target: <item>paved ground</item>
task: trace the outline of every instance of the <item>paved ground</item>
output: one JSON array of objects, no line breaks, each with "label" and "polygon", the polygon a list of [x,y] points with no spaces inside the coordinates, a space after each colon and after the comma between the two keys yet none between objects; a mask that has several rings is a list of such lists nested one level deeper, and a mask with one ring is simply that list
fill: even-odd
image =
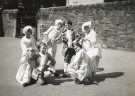
[{"label": "paved ground", "polygon": [[[111,50],[107,49],[103,50],[103,57],[101,61],[100,67],[104,67],[104,71],[100,72],[97,73],[97,81],[99,81],[98,85],[93,84],[91,85],[77,85],[69,78],[64,78],[56,79],[55,82],[59,84],[49,84],[44,86],[40,86],[36,84],[29,86],[24,88],[18,85],[15,80],[15,77],[19,64],[18,64],[20,56],[20,49],[19,45],[20,39],[6,38],[0,38],[0,96],[135,96],[135,52],[121,51]],[[58,53],[56,57],[57,61],[57,65],[56,68],[58,69],[62,69],[63,67],[63,59],[60,52],[61,50],[61,45],[59,45],[58,50],[59,48]]]}]

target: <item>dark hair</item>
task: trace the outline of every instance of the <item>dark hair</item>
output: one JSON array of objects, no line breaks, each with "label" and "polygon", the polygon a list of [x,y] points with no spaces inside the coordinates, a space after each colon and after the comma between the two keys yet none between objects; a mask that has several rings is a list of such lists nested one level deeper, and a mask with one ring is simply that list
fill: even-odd
[{"label": "dark hair", "polygon": [[82,48],[82,45],[80,43],[76,43],[76,47],[77,46],[80,48]]},{"label": "dark hair", "polygon": [[69,21],[68,19],[67,24],[72,25],[72,21],[70,19]]},{"label": "dark hair", "polygon": [[40,48],[43,46],[46,46],[47,47],[46,43],[42,42],[38,42],[37,47],[40,52]]}]

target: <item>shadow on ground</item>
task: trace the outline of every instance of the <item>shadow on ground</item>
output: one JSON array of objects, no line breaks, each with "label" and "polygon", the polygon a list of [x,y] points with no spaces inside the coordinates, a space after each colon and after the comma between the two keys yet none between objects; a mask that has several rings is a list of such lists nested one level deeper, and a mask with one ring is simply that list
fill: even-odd
[{"label": "shadow on ground", "polygon": [[107,73],[97,74],[95,77],[95,81],[99,82],[98,83],[103,81],[108,78],[116,78],[124,75],[124,72],[110,72],[112,73]]},{"label": "shadow on ground", "polygon": [[[113,72],[109,73],[106,73],[96,74],[94,81],[97,83],[85,83],[86,85],[97,84],[107,79],[108,78],[116,78],[120,77],[124,75],[124,72]],[[55,85],[60,85],[60,84],[65,82],[69,82],[73,81],[73,79],[69,77],[65,77],[67,78],[63,77],[59,76],[60,77],[55,78],[55,80],[48,80],[52,82],[49,83]],[[61,75],[62,73],[63,75],[63,70],[61,69],[57,70],[56,72]],[[102,71],[104,70],[99,70]],[[102,69],[102,68],[101,67],[101,69]]]},{"label": "shadow on ground", "polygon": [[57,72],[55,73],[60,74],[58,76],[52,79],[53,78],[48,79],[48,84],[59,85],[62,83],[66,82],[70,82],[74,80],[71,78],[69,77],[71,76],[63,77],[64,70],[63,69],[59,69],[55,71]]},{"label": "shadow on ground", "polygon": [[[124,75],[124,72],[113,72],[109,73],[104,73],[96,74],[94,81],[95,82],[86,82],[82,83],[85,85],[89,85],[96,84],[97,85],[101,82],[102,82],[108,78],[116,78],[120,77]],[[60,85],[62,83],[68,82],[72,82],[73,81],[72,77],[71,79],[69,75],[69,77],[65,77],[61,76],[63,73],[64,72],[63,69],[58,69],[60,70],[56,70],[57,74],[59,74],[59,76],[55,77],[51,77],[47,79],[47,84],[44,85],[46,85],[50,84],[55,85]],[[34,84],[35,83],[37,82],[32,82],[29,86]]]}]

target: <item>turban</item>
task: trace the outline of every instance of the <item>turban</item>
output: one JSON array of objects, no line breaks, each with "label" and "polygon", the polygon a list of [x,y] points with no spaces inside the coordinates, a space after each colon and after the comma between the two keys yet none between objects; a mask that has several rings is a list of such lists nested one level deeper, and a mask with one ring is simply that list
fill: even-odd
[{"label": "turban", "polygon": [[82,24],[82,32],[85,32],[85,29],[83,28],[88,27],[90,28],[92,23],[90,22],[92,21],[89,21]]},{"label": "turban", "polygon": [[28,33],[28,30],[32,30],[33,32],[33,28],[30,26],[28,25],[23,28],[23,32],[25,35],[27,31]]}]

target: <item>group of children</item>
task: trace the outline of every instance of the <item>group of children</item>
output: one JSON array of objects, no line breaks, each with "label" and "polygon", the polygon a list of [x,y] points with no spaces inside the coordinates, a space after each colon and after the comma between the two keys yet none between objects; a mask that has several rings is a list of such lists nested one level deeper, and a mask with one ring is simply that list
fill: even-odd
[{"label": "group of children", "polygon": [[18,70],[16,77],[16,80],[23,86],[29,85],[33,80],[36,81],[40,81],[40,85],[47,84],[46,79],[51,76],[57,76],[60,74],[56,73],[55,66],[56,62],[55,57],[57,50],[57,46],[60,40],[64,41],[63,42],[63,50],[62,50],[64,58],[64,72],[62,76],[64,76],[64,77],[69,75],[74,79],[75,83],[80,84],[86,82],[92,82],[94,81],[94,77],[97,70],[98,64],[101,57],[101,50],[102,49],[97,46],[96,33],[92,27],[92,21],[86,22],[82,25],[82,32],[85,36],[80,36],[80,38],[75,38],[77,37],[75,32],[73,31],[72,27],[72,23],[69,19],[66,23],[59,19],[55,21],[55,25],[50,27],[48,30],[43,33],[44,37],[38,45],[32,35],[33,31],[32,27],[28,26],[24,27],[23,32],[25,35],[21,40],[21,44],[22,54],[20,62],[21,63]]}]

